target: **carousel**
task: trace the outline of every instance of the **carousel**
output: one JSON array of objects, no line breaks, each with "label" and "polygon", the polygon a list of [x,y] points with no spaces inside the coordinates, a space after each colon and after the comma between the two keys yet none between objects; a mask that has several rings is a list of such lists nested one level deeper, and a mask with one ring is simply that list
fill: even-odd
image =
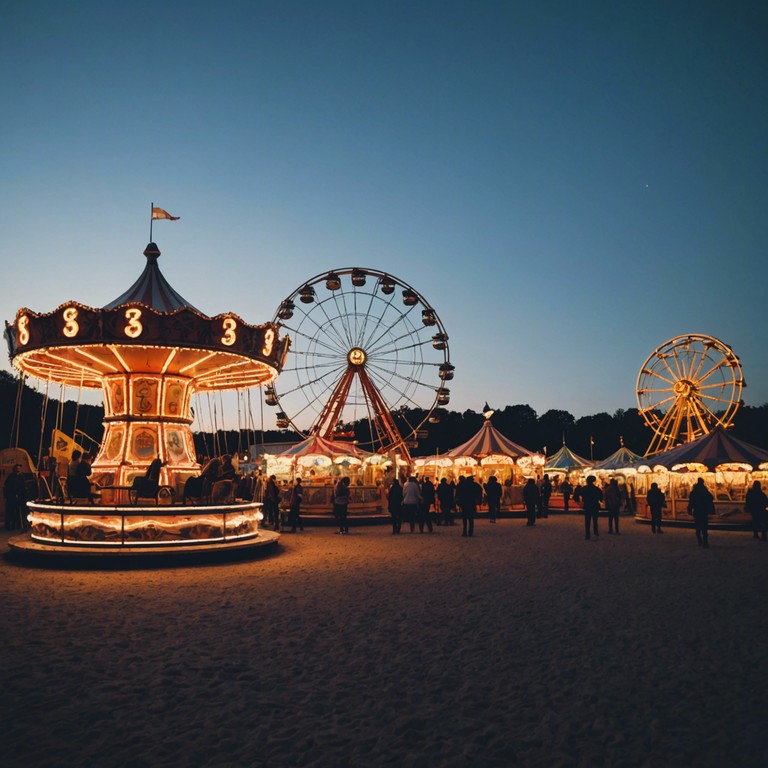
[{"label": "carousel", "polygon": [[[187,504],[184,494],[185,481],[200,474],[193,443],[190,401],[193,393],[238,390],[273,383],[283,365],[291,341],[280,337],[275,323],[252,326],[231,312],[208,317],[179,295],[159,271],[160,249],[151,241],[144,252],[146,266],[137,281],[124,293],[101,309],[70,300],[47,314],[21,308],[5,332],[12,364],[24,375],[67,386],[103,391],[105,434],[92,464],[92,491],[87,498],[55,497],[28,503],[30,533],[8,542],[13,549],[38,552],[121,553],[254,546],[273,543],[277,534],[259,529],[260,504],[235,498],[235,488],[220,488],[201,504]],[[162,465],[157,480],[145,479],[152,462]]]}]

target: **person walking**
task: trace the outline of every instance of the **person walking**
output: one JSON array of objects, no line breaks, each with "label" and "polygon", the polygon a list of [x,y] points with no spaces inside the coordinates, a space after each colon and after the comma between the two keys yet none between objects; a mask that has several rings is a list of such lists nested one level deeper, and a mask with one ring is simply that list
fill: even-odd
[{"label": "person walking", "polygon": [[586,485],[581,489],[580,496],[584,514],[585,532],[585,539],[590,540],[590,528],[591,526],[595,537],[599,536],[598,525],[598,520],[600,505],[603,500],[603,493],[601,489],[596,486],[596,479],[594,475],[589,475],[586,481]]},{"label": "person walking", "polygon": [[279,509],[280,495],[280,491],[276,481],[276,477],[273,473],[267,480],[264,492],[264,507],[266,512],[268,524],[272,525],[274,530],[278,530],[280,526],[280,514]]},{"label": "person walking", "polygon": [[416,521],[422,500],[421,491],[418,483],[414,477],[410,476],[405,484],[403,488],[403,518],[408,521],[411,533],[414,533]]},{"label": "person walking", "polygon": [[523,489],[523,500],[526,508],[527,516],[527,526],[534,526],[536,521],[536,517],[540,502],[540,494],[538,486],[533,478],[529,478],[526,483]]},{"label": "person walking", "polygon": [[421,485],[421,490],[422,500],[419,506],[419,526],[420,532],[423,532],[425,524],[431,534],[433,531],[433,525],[431,515],[431,510],[435,500],[435,491],[434,486],[429,478],[424,478]]},{"label": "person walking", "polygon": [[704,479],[700,477],[690,492],[688,504],[688,512],[693,516],[697,541],[699,546],[705,548],[709,548],[708,539],[708,525],[709,517],[714,511],[714,497],[705,485]]},{"label": "person walking", "polygon": [[437,524],[450,525],[454,524],[452,512],[455,499],[454,486],[448,483],[446,478],[442,478],[437,488],[436,495],[441,515]]},{"label": "person walking", "polygon": [[653,534],[662,534],[661,522],[662,518],[662,510],[666,505],[664,493],[660,490],[657,483],[653,482],[646,496],[646,503],[651,515],[651,529]]},{"label": "person walking", "polygon": [[490,523],[495,524],[500,510],[502,491],[502,486],[493,474],[488,480],[484,487],[488,507],[489,519]]},{"label": "person walking", "polygon": [[571,496],[573,492],[573,487],[566,477],[560,485],[560,492],[562,493],[563,501],[563,509],[564,513],[569,513],[569,503]]},{"label": "person walking", "polygon": [[5,512],[4,526],[9,531],[25,528],[24,512],[26,501],[26,489],[24,476],[21,472],[21,464],[15,464],[12,471],[7,477],[4,484]]},{"label": "person walking", "polygon": [[608,533],[613,535],[615,527],[615,534],[619,536],[619,515],[622,503],[621,492],[617,480],[613,477],[609,482],[604,494],[605,503],[608,519]]},{"label": "person walking", "polygon": [[388,511],[392,520],[392,535],[401,533],[403,510],[403,489],[399,478],[395,476],[387,494]]},{"label": "person walking", "polygon": [[767,538],[768,528],[768,512],[765,510],[768,505],[768,497],[762,489],[760,481],[754,481],[753,485],[747,490],[745,501],[745,509],[752,517],[753,535],[754,539],[761,539],[765,542]]},{"label": "person walking", "polygon": [[462,537],[472,537],[474,530],[474,524],[477,508],[482,499],[482,488],[471,475],[466,477],[461,485],[461,498],[459,502],[462,513]]},{"label": "person walking", "polygon": [[548,474],[544,474],[542,480],[541,486],[539,491],[540,495],[540,500],[539,504],[540,508],[540,516],[543,518],[547,518],[548,514],[550,498],[552,493],[552,485],[550,480]]},{"label": "person walking", "polygon": [[349,534],[348,519],[348,506],[350,499],[350,478],[345,476],[338,481],[334,490],[334,502],[333,506],[334,514],[338,522],[340,534]]},{"label": "person walking", "polygon": [[303,498],[303,488],[301,482],[301,478],[296,478],[295,483],[291,491],[289,502],[289,523],[291,526],[291,533],[296,533],[297,525],[303,533],[303,522],[300,515],[301,505]]}]

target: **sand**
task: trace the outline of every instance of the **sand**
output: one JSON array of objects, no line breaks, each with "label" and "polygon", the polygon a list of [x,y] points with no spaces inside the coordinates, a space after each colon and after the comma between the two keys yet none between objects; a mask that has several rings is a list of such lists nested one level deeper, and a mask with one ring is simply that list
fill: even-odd
[{"label": "sand", "polygon": [[744,532],[712,533],[710,550],[697,548],[692,530],[671,530],[654,537],[648,528],[623,518],[622,534],[585,542],[580,517],[558,515],[527,529],[521,520],[479,521],[474,539],[461,538],[460,527],[436,528],[434,534],[392,536],[387,526],[355,527],[347,537],[323,527],[283,538],[276,554],[247,562],[181,568],[100,572],[25,568],[0,561],[3,728],[0,756],[2,766],[651,766],[768,766],[768,547]]}]

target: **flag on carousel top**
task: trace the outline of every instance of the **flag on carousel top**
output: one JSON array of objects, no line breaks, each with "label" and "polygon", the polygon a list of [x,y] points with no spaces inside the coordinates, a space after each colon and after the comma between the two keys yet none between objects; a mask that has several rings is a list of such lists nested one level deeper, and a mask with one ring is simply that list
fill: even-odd
[{"label": "flag on carousel top", "polygon": [[179,220],[181,217],[173,216],[163,209],[156,207],[152,207],[152,219],[155,220],[165,219],[172,220]]}]

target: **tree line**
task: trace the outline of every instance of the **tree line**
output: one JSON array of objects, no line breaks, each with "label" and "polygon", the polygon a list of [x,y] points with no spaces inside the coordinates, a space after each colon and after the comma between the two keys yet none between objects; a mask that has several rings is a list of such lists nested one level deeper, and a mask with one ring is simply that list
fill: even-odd
[{"label": "tree line", "polygon": [[[623,445],[638,454],[645,454],[653,435],[636,408],[620,409],[612,414],[603,412],[577,419],[566,410],[551,409],[540,415],[528,405],[517,404],[497,409],[491,418],[493,426],[507,438],[532,451],[553,454],[565,443],[574,452],[586,458],[604,459]],[[19,390],[19,380],[6,371],[0,371],[0,436],[3,440],[1,447],[11,447],[17,444],[37,459],[41,433],[44,438],[41,449],[46,450],[52,429],[57,426],[72,437],[76,428],[99,443],[103,435],[103,407],[69,401],[61,403],[25,385]],[[444,453],[473,437],[482,426],[485,416],[472,410],[461,412],[439,409],[432,416],[440,419],[435,423],[428,422],[411,453],[416,456]],[[291,430],[221,430],[216,434],[193,431],[197,452],[202,455],[221,453],[246,453],[251,445],[296,441],[298,437]],[[742,440],[764,448],[768,447],[768,403],[758,406],[742,406],[736,414],[731,433]],[[425,411],[405,409],[392,414],[403,435],[409,431],[409,426],[421,423],[426,415]],[[368,421],[360,421],[351,426],[358,441],[363,445],[369,438]],[[14,419],[18,404],[18,419]]]}]

